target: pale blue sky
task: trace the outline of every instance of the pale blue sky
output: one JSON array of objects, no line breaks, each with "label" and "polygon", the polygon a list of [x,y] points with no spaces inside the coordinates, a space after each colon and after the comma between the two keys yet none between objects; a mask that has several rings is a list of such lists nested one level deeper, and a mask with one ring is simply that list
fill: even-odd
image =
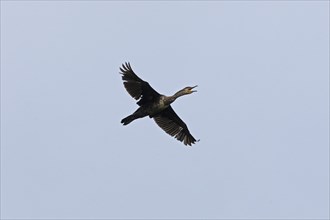
[{"label": "pale blue sky", "polygon": [[[141,1],[46,1],[1,1],[1,219],[24,218],[67,218],[153,218],[282,219],[329,219],[329,1],[207,1],[180,2],[168,1],[155,2]],[[190,148],[164,133],[151,119],[145,118],[123,127],[119,120],[136,110],[135,102],[124,89],[118,67],[128,60],[137,74],[152,85],[158,92],[169,95],[186,86],[199,84],[198,92],[179,99],[172,105],[176,112],[187,124],[194,137],[202,140]]]}]

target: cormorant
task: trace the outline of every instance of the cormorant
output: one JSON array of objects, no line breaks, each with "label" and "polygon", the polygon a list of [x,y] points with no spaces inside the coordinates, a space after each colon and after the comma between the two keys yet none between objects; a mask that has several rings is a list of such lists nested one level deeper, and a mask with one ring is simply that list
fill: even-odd
[{"label": "cormorant", "polygon": [[170,104],[175,101],[178,97],[196,92],[196,90],[192,90],[198,85],[191,87],[187,87],[177,92],[171,96],[167,96],[160,94],[151,87],[148,82],[144,81],[135,74],[131,67],[130,63],[127,62],[120,67],[120,74],[122,74],[123,84],[127,91],[134,99],[138,100],[137,104],[140,106],[134,113],[121,120],[122,125],[126,125],[133,121],[133,120],[147,116],[154,119],[158,126],[164,130],[165,132],[174,137],[185,144],[190,146],[196,142],[196,140],[191,134],[188,129],[187,125],[182,121],[172,108]]}]

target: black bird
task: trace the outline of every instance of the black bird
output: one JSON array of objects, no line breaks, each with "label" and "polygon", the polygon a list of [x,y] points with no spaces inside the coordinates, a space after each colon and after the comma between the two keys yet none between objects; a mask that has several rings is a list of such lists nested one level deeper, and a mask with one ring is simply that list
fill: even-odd
[{"label": "black bird", "polygon": [[122,125],[126,125],[133,121],[133,120],[147,116],[154,119],[158,126],[162,128],[165,132],[174,137],[185,144],[190,146],[196,142],[196,140],[191,134],[188,129],[187,125],[182,121],[172,108],[170,104],[175,101],[178,97],[196,92],[194,89],[198,85],[191,87],[187,87],[177,92],[171,96],[167,96],[160,94],[151,87],[148,82],[144,81],[135,74],[130,65],[130,63],[125,62],[120,69],[124,83],[123,83],[128,93],[134,98],[139,101],[137,103],[140,107],[132,114],[121,120]]}]

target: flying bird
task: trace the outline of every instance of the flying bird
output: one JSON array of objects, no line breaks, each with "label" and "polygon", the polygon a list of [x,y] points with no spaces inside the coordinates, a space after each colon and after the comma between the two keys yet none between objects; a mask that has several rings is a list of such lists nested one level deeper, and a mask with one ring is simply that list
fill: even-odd
[{"label": "flying bird", "polygon": [[191,134],[187,126],[174,111],[171,105],[177,98],[186,95],[187,95],[197,91],[193,89],[198,85],[191,87],[187,87],[177,92],[171,96],[167,96],[160,94],[151,87],[148,82],[145,81],[138,77],[133,71],[129,62],[127,62],[120,67],[120,74],[122,74],[123,84],[127,91],[134,99],[138,100],[137,104],[139,107],[134,113],[128,116],[121,120],[122,125],[126,125],[130,123],[134,120],[148,116],[151,118],[153,118],[157,125],[161,128],[168,134],[174,137],[185,144],[190,146],[196,142],[196,140]]}]

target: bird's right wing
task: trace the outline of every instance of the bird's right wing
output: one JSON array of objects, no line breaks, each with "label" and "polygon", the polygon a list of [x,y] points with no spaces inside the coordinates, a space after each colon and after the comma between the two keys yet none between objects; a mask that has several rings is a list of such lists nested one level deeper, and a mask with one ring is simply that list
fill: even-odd
[{"label": "bird's right wing", "polygon": [[164,110],[153,117],[158,126],[162,128],[165,132],[174,137],[185,144],[190,146],[196,142],[196,140],[190,133],[187,126],[186,125],[179,117],[174,111],[170,105],[169,107]]},{"label": "bird's right wing", "polygon": [[124,63],[126,64],[122,64],[122,66],[120,69],[120,74],[122,74],[122,78],[124,82],[124,85],[127,91],[131,96],[137,100],[139,100],[137,104],[141,105],[145,103],[151,102],[161,95],[151,87],[148,82],[144,81],[135,74],[131,67],[129,62]]}]

